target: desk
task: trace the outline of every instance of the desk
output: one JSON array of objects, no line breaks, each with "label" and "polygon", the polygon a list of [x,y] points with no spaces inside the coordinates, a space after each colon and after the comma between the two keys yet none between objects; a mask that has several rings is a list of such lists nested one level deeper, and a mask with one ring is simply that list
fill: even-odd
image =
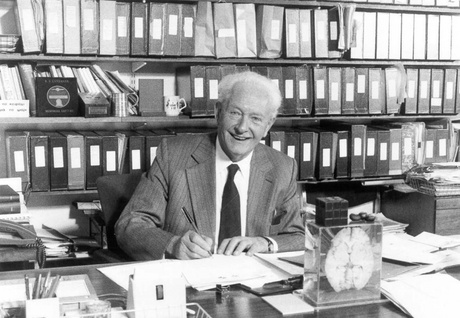
[{"label": "desk", "polygon": [[[240,317],[245,318],[249,317],[253,318],[282,317],[277,311],[264,302],[261,298],[241,290],[231,290],[221,303],[216,302],[216,295],[215,291],[198,291],[191,289],[187,289],[187,303],[195,302],[200,304],[213,318]],[[390,302],[386,302],[366,305],[346,307],[326,310],[316,313],[307,314],[300,317],[328,317],[332,318],[353,317],[361,317],[365,318],[380,317],[407,317],[395,306]],[[111,294],[120,294],[126,296],[128,293],[96,269],[102,266],[110,266],[114,264],[102,265],[85,265],[69,267],[50,268],[52,276],[58,274],[65,275],[87,274],[89,277],[98,295]],[[23,278],[25,273],[32,275],[35,273],[46,273],[49,269],[31,270],[18,271],[0,272],[0,280]],[[455,278],[460,278],[460,267],[449,271]]]}]

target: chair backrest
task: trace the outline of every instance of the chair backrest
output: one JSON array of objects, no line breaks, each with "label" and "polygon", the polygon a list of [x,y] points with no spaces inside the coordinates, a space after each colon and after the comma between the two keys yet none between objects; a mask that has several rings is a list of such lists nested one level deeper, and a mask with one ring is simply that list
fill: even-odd
[{"label": "chair backrest", "polygon": [[114,231],[114,227],[121,213],[131,197],[135,189],[139,182],[142,173],[137,173],[116,175],[108,175],[100,177],[96,181],[102,212],[106,227],[107,246],[109,251],[120,252],[121,250],[117,243]]}]

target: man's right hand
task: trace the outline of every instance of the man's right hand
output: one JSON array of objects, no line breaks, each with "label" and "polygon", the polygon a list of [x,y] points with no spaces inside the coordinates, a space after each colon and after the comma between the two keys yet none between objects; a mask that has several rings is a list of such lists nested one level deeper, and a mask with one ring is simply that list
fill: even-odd
[{"label": "man's right hand", "polygon": [[197,233],[193,231],[188,231],[181,237],[177,236],[173,238],[167,248],[167,253],[178,259],[196,259],[205,258],[210,256],[213,242],[212,238],[201,236]]}]

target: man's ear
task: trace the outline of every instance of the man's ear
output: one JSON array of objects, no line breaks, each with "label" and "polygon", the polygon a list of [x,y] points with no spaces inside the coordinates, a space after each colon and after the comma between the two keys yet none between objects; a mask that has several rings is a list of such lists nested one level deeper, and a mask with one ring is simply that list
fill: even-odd
[{"label": "man's ear", "polygon": [[218,117],[219,119],[220,113],[222,110],[222,103],[218,101],[215,104],[214,108],[215,110],[215,116],[214,116],[217,121]]},{"label": "man's ear", "polygon": [[269,123],[267,125],[266,130],[264,136],[265,137],[266,137],[269,131],[275,122],[276,121],[276,117],[272,117],[274,118],[270,119]]}]

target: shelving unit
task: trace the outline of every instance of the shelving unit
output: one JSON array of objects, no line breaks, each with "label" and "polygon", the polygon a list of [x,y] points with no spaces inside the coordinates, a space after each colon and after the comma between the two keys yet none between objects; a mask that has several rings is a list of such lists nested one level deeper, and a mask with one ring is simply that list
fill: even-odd
[{"label": "shelving unit", "polygon": [[[401,63],[405,66],[425,68],[460,68],[460,60],[447,61],[437,60],[409,60],[329,59],[298,59],[294,58],[262,59],[236,58],[224,59],[197,57],[118,56],[60,55],[11,53],[0,55],[1,61],[6,63],[29,62],[39,65],[56,64],[77,65],[99,64],[116,69],[121,66],[124,72],[133,79],[142,74],[166,75],[173,78],[175,68],[194,65],[223,65],[227,64],[281,66],[287,65],[296,66],[304,65],[319,66],[333,66],[388,67]],[[186,127],[215,127],[215,120],[211,118],[191,118],[183,116],[175,117],[138,117],[132,116],[121,118],[109,117],[103,118],[66,117],[60,118],[41,118],[37,117],[23,118],[2,118],[0,122],[0,147],[5,148],[5,131],[10,130],[122,130]],[[279,117],[274,126],[285,127],[310,126],[322,123],[346,122],[353,124],[369,124],[378,123],[420,121],[429,122],[441,119],[454,120],[460,118],[456,115],[439,115],[357,115],[351,116]],[[440,7],[369,3],[356,2],[356,11],[363,11],[460,15],[460,7]],[[29,202],[30,206],[43,206],[45,202],[64,201],[71,202],[71,200],[97,197],[97,192],[93,190],[83,191],[62,191],[39,193],[30,193]],[[278,5],[287,8],[307,8],[311,9],[328,8],[344,4],[344,2],[330,1],[255,0],[251,2],[257,5]],[[307,181],[299,182],[312,185],[319,184],[340,184],[346,187],[347,182],[362,184],[369,183],[376,184],[380,183],[385,185],[400,182],[402,178],[381,177],[379,178],[357,178],[341,180]],[[0,151],[0,178],[7,176],[5,151]],[[197,3],[191,0],[171,0],[167,2]],[[231,3],[248,3],[244,0],[232,0]]]}]

